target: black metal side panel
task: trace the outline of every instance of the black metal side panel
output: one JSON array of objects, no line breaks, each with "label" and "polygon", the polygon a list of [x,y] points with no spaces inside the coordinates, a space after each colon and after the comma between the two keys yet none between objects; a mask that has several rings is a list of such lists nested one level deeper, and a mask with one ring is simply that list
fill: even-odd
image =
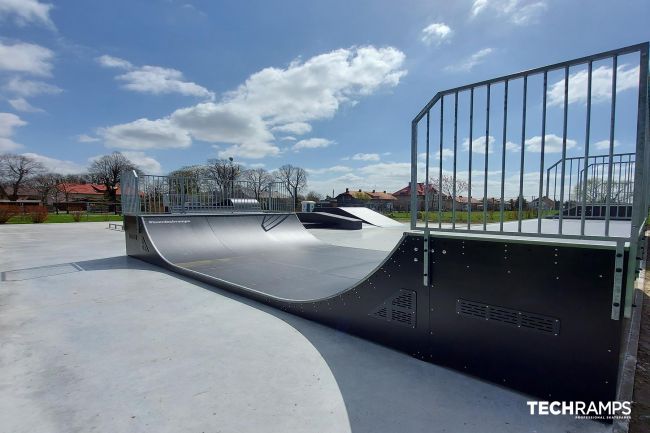
[{"label": "black metal side panel", "polygon": [[[387,260],[373,273],[352,288],[329,299],[315,302],[299,303],[290,303],[278,306],[284,310],[328,325],[339,330],[359,336],[408,353],[425,360],[427,348],[429,291],[422,283],[422,259],[423,237],[414,235],[404,237],[399,246]],[[273,300],[267,302],[273,305]]]},{"label": "black metal side panel", "polygon": [[619,340],[622,322],[611,318],[611,311],[615,256],[614,250],[442,238],[432,238],[430,309],[430,360],[542,398],[558,400],[609,401],[615,399],[618,368]]}]

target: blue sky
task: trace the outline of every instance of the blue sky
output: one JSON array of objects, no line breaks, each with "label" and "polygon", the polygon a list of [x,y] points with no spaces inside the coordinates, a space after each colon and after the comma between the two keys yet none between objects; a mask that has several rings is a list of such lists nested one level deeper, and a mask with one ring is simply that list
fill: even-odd
[{"label": "blue sky", "polygon": [[[471,0],[450,2],[436,1],[330,1],[326,2],[280,1],[221,2],[196,0],[47,2],[38,0],[0,0],[0,151],[31,154],[52,169],[63,172],[82,171],[94,157],[119,149],[147,172],[158,174],[215,157],[230,157],[248,167],[276,168],[288,162],[309,169],[309,187],[323,193],[339,192],[346,187],[395,191],[409,182],[410,121],[438,90],[571,58],[650,40],[650,1]],[[617,124],[617,152],[633,150],[633,123]],[[621,119],[632,119],[634,88],[619,84]],[[575,142],[570,152],[580,153],[582,134],[577,120],[574,132],[570,126],[569,138]],[[630,84],[638,80],[633,59],[620,62]],[[593,143],[609,137],[606,131],[593,130]],[[526,136],[534,148],[535,127]],[[517,129],[506,137],[516,146]],[[497,134],[490,138],[500,143],[502,138]],[[525,172],[534,171],[534,160]],[[574,105],[580,110],[579,94]]]}]

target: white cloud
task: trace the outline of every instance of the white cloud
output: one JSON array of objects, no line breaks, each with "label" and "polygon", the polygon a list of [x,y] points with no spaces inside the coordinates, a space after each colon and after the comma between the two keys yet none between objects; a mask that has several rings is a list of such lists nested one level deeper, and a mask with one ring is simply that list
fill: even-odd
[{"label": "white cloud", "polygon": [[30,112],[34,113],[39,112],[45,111],[37,107],[32,106],[28,101],[21,97],[17,98],[8,100],[9,104],[16,110],[22,112]]},{"label": "white cloud", "polygon": [[423,29],[421,39],[425,44],[429,45],[433,43],[436,45],[440,45],[442,42],[449,41],[453,33],[453,32],[449,26],[443,23],[432,23]]},{"label": "white cloud", "polygon": [[295,137],[291,136],[287,136],[279,138],[281,139],[279,140],[283,141],[297,141],[297,139]]},{"label": "white cloud", "polygon": [[[368,46],[337,50],[313,57],[305,61],[295,60],[285,68],[266,68],[250,76],[246,81],[217,102],[204,102],[191,107],[178,109],[169,116],[169,121],[198,140],[222,144],[230,144],[228,148],[220,149],[219,154],[225,156],[237,156],[245,158],[260,158],[277,155],[282,151],[275,143],[274,132],[285,132],[290,128],[293,134],[306,133],[311,126],[309,122],[321,119],[331,118],[343,103],[353,104],[360,97],[369,95],[381,89],[396,86],[407,72],[401,68],[405,57],[402,52],[392,47],[378,48]],[[294,145],[294,149],[323,146],[326,142],[310,139]],[[128,64],[122,64],[114,58],[106,59],[99,58],[100,63],[124,69],[129,68]]]},{"label": "white cloud", "polygon": [[469,17],[474,18],[481,14],[490,11],[496,16],[504,18],[512,23],[516,25],[525,25],[535,22],[545,12],[548,7],[546,0],[474,0]]},{"label": "white cloud", "polygon": [[313,57],[303,63],[298,60],[293,61],[286,69],[274,68],[266,68],[252,75],[234,91],[227,95],[228,102],[248,107],[273,125],[279,125],[292,122],[306,122],[333,116],[342,103],[352,101],[359,96],[369,95],[383,87],[394,87],[407,72],[401,68],[405,57],[401,51],[391,47],[377,49],[372,46],[337,50]]},{"label": "white cloud", "polygon": [[141,169],[144,173],[149,174],[154,174],[154,175],[162,173],[162,166],[157,160],[152,157],[148,156],[143,152],[137,151],[122,151],[121,153],[127,158]]},{"label": "white cloud", "polygon": [[23,153],[23,155],[31,158],[41,163],[49,171],[54,173],[66,175],[67,174],[76,174],[86,172],[86,167],[69,160],[61,160],[57,159],[34,153]]},{"label": "white cloud", "polygon": [[310,138],[308,139],[300,140],[291,147],[295,151],[302,149],[307,149],[322,148],[329,147],[334,142],[328,139],[320,138]]},{"label": "white cloud", "polygon": [[452,72],[469,72],[476,66],[483,62],[485,58],[493,52],[493,48],[484,48],[474,53],[457,64],[446,66],[445,70]]},{"label": "white cloud", "polygon": [[142,118],[132,122],[99,129],[98,133],[104,140],[107,147],[131,150],[139,150],[153,148],[188,148],[191,144],[191,139],[187,131],[179,128],[168,119],[151,120]]},{"label": "white cloud", "polygon": [[[600,150],[609,150],[610,146],[610,140],[606,139],[608,140],[601,140],[592,144],[593,148]],[[614,140],[614,148],[615,148],[620,146],[620,142],[618,140]]]},{"label": "white cloud", "polygon": [[123,87],[136,92],[153,94],[155,95],[175,93],[188,96],[193,96],[212,99],[214,98],[214,93],[203,87],[193,82],[186,82],[182,72],[175,69],[147,65],[138,67],[123,59],[106,55],[102,55],[96,59],[100,65],[111,68],[115,68],[125,70],[123,74],[117,76],[116,79],[123,82]]},{"label": "white cloud", "polygon": [[[265,123],[260,117],[253,115],[242,107],[233,104],[208,102],[177,110],[171,115],[171,119],[175,125],[188,131],[196,138],[203,141],[245,145],[250,149],[257,143],[271,153],[262,153],[262,156],[278,154],[279,150],[275,145],[269,147],[269,142],[273,140],[273,135],[269,132]],[[271,147],[276,149],[271,151]]]},{"label": "white cloud", "polygon": [[218,152],[219,158],[238,157],[252,159],[258,159],[267,156],[274,156],[279,154],[280,150],[278,147],[266,142],[248,142],[230,146],[225,149]]},{"label": "white cloud", "polygon": [[84,143],[96,142],[101,141],[100,138],[95,137],[85,134],[81,134],[76,136],[76,140],[79,142]]},{"label": "white cloud", "polygon": [[363,161],[379,161],[380,159],[380,155],[376,153],[357,153],[348,158],[352,160]]},{"label": "white cloud", "polygon": [[64,91],[60,88],[42,81],[23,79],[19,77],[14,77],[7,82],[3,87],[3,90],[23,97],[35,96],[43,94],[57,94]]},{"label": "white cloud", "polygon": [[54,53],[50,50],[44,47],[33,44],[21,42],[11,43],[0,40],[0,70],[5,71],[26,73],[41,76],[49,76],[51,72]]},{"label": "white cloud", "polygon": [[132,64],[126,60],[116,57],[108,55],[102,55],[96,59],[99,64],[105,67],[112,68],[124,69],[128,70],[133,68]]},{"label": "white cloud", "polygon": [[282,132],[291,133],[297,135],[302,135],[311,132],[312,128],[310,124],[303,122],[292,122],[294,123],[283,124],[285,125],[276,126],[271,129],[274,132]]},{"label": "white cloud", "polygon": [[[592,71],[592,103],[607,101],[611,98],[612,82],[612,67],[604,66],[600,66]],[[569,75],[568,103],[586,103],[587,97],[588,70],[581,70],[577,72]],[[639,81],[639,68],[628,65],[621,65],[617,67],[617,93],[630,89],[636,89]],[[551,85],[548,96],[548,101],[549,105],[560,106],[564,104],[564,79],[562,79]]]},{"label": "white cloud", "polygon": [[0,137],[10,137],[14,132],[14,128],[22,126],[27,125],[27,122],[20,119],[20,117],[12,113],[0,113]]},{"label": "white cloud", "polygon": [[[485,135],[472,139],[472,149],[473,153],[485,154],[486,142]],[[489,134],[488,139],[488,154],[493,153],[494,147],[495,137]],[[465,151],[469,151],[469,138],[465,138],[462,144],[462,146]]]},{"label": "white cloud", "polygon": [[352,169],[352,168],[346,166],[340,165],[336,165],[334,166],[317,169],[307,169],[308,173],[313,174],[338,173],[347,173],[353,170]]},{"label": "white cloud", "polygon": [[27,122],[20,119],[20,117],[12,113],[0,113],[0,152],[11,152],[23,147],[22,145],[13,141],[12,138],[15,128],[27,125]]},{"label": "white cloud", "polygon": [[20,26],[24,26],[30,23],[40,24],[53,29],[54,25],[50,18],[49,14],[50,10],[53,6],[51,4],[41,3],[37,0],[0,0],[0,18],[13,18],[16,23]]},{"label": "white cloud", "polygon": [[[544,144],[545,153],[558,153],[562,152],[563,138],[554,134],[547,134],[545,137],[545,146]],[[541,152],[541,136],[535,136],[525,140],[526,148],[527,152]],[[566,149],[568,150],[576,147],[577,143],[575,140],[567,138],[566,143]],[[519,145],[513,143],[510,147],[511,150],[516,151],[520,149]]]}]

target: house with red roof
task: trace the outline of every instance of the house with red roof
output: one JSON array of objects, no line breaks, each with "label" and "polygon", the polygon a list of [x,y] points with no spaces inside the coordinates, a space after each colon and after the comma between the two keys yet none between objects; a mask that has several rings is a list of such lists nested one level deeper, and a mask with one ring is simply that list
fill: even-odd
[{"label": "house with red roof", "polygon": [[[411,189],[411,181],[408,185],[392,194],[396,200],[394,206],[395,210],[404,211],[410,211]],[[424,182],[418,182],[416,187],[417,201],[417,210],[424,210],[425,196],[426,186]],[[433,209],[433,203],[437,203],[438,197],[438,190],[432,185],[428,185],[429,205],[429,209]]]}]

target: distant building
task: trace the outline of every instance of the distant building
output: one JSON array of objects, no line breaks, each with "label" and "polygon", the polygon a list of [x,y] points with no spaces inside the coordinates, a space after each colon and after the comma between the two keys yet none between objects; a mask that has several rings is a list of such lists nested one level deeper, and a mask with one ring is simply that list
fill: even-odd
[{"label": "distant building", "polygon": [[[48,204],[53,205],[60,210],[75,211],[81,211],[88,210],[88,203],[98,203],[107,202],[107,190],[105,185],[92,183],[63,183],[56,186],[56,194],[50,200]],[[121,194],[119,186],[116,191],[116,196],[119,202]]]},{"label": "distant building", "polygon": [[476,210],[481,209],[482,211],[483,205],[483,201],[478,199],[473,198],[469,199],[468,197],[458,196],[456,199],[456,210],[468,211],[471,206],[471,210]]},{"label": "distant building", "polygon": [[396,198],[391,194],[385,191],[381,192],[377,192],[376,190],[368,191],[364,191],[360,189],[356,191],[351,191],[346,187],[346,191],[335,197],[337,207],[367,207],[378,212],[391,212],[394,208],[394,203],[396,202]]},{"label": "distant building", "polygon": [[533,200],[529,202],[529,206],[531,209],[550,210],[554,209],[555,207],[555,201],[549,198],[549,197],[543,196],[545,197],[538,198]]},{"label": "distant building", "polygon": [[[411,190],[411,181],[407,186],[397,191],[392,194],[396,200],[394,206],[395,210],[406,211],[410,210]],[[416,190],[417,198],[417,210],[424,210],[425,196],[425,191],[426,187],[425,183],[421,182],[417,184]],[[437,207],[438,194],[438,190],[432,185],[428,185],[429,192],[429,208],[433,209],[435,203]]]}]

